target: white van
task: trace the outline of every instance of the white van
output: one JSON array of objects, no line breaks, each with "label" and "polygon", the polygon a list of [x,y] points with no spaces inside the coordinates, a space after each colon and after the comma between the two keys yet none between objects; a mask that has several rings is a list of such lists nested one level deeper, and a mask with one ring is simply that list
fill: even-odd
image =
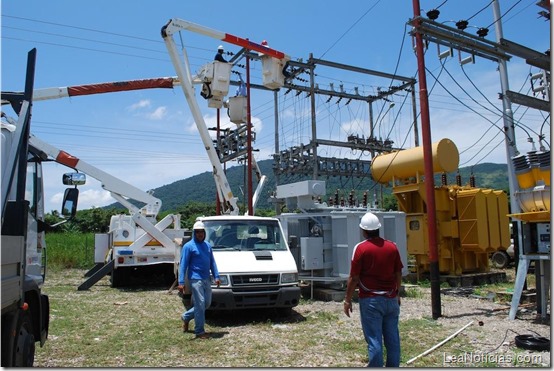
[{"label": "white van", "polygon": [[298,306],[301,294],[299,285],[297,266],[293,256],[290,251],[280,223],[278,219],[269,217],[243,216],[226,216],[199,217],[205,226],[207,240],[212,247],[221,281],[220,287],[212,286],[212,303],[209,310],[225,310],[255,308],[278,308],[289,309]]}]

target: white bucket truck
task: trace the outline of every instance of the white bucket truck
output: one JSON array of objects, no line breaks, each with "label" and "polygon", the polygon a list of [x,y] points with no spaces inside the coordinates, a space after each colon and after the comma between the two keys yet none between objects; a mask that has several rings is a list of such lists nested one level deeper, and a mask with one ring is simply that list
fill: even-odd
[{"label": "white bucket truck", "polygon": [[[222,282],[219,288],[213,285],[213,296],[211,310],[258,308],[291,308],[299,304],[300,296],[300,288],[298,284],[298,272],[294,258],[290,251],[280,223],[278,219],[239,214],[237,199],[233,195],[223,169],[219,155],[215,148],[196,98],[193,84],[202,84],[204,95],[208,102],[208,107],[221,108],[229,87],[232,64],[214,61],[202,67],[196,76],[191,75],[186,49],[183,49],[183,64],[173,36],[176,32],[191,31],[263,53],[264,81],[270,89],[278,88],[278,82],[284,80],[280,75],[284,62],[290,58],[284,54],[275,50],[236,36],[217,31],[181,19],[171,19],[162,29],[162,35],[178,76],[183,91],[211,163],[219,197],[228,215],[203,217],[199,219],[203,222],[206,228],[206,239],[211,244]],[[250,124],[240,120],[243,115],[239,114],[239,120],[232,119],[238,126],[237,132]],[[265,177],[261,177],[256,191],[252,197],[255,204]],[[273,64],[278,66],[274,68],[266,67]]]}]

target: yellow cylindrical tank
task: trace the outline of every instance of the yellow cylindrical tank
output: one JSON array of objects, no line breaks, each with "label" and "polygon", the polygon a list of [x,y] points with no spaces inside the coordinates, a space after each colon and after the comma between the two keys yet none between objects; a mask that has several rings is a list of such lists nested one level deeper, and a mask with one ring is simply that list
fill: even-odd
[{"label": "yellow cylindrical tank", "polygon": [[[379,183],[388,183],[393,177],[401,179],[412,177],[418,173],[423,175],[424,171],[424,157],[423,148],[422,146],[378,156],[373,159],[371,166],[371,174],[374,180]],[[455,144],[449,139],[446,138],[432,144],[433,172],[453,172],[458,168],[459,160],[459,153]]]}]

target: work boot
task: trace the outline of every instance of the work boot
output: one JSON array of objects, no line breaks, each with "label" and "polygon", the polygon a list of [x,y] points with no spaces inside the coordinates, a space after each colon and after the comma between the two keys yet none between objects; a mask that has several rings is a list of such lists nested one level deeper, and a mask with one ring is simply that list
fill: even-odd
[{"label": "work boot", "polygon": [[185,333],[189,331],[189,321],[185,320],[183,322],[183,332],[185,332]]}]

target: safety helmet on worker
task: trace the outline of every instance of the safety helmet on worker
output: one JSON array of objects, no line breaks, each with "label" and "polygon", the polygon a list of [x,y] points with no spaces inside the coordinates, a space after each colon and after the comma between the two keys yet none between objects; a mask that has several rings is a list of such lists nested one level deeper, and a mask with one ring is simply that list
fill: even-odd
[{"label": "safety helmet on worker", "polygon": [[378,218],[374,213],[368,212],[361,219],[359,226],[362,229],[368,231],[378,230],[381,226],[381,224]]},{"label": "safety helmet on worker", "polygon": [[224,49],[223,45],[219,45],[218,50],[224,50]]},{"label": "safety helmet on worker", "polygon": [[204,223],[201,221],[196,221],[193,226],[193,230],[204,230],[205,228]]}]

